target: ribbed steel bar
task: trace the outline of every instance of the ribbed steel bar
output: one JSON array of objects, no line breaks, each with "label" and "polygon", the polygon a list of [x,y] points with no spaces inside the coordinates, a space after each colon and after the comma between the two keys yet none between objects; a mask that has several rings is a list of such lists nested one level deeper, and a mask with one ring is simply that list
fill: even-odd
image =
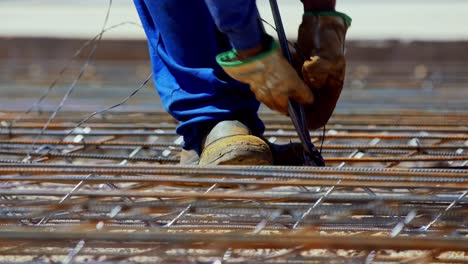
[{"label": "ribbed steel bar", "polygon": [[[349,124],[371,126],[379,125],[392,126],[408,125],[419,126],[466,126],[467,115],[463,112],[428,112],[411,110],[398,112],[394,111],[390,113],[376,110],[369,114],[356,112],[351,114],[338,112],[334,114],[329,123],[331,125],[339,124],[340,125]],[[91,124],[97,122],[104,124],[131,126],[136,123],[148,125],[150,127],[155,124],[162,124],[163,128],[165,124],[172,125],[176,123],[174,119],[165,112],[152,109],[149,111],[143,111],[139,113],[117,112],[107,113],[97,116],[89,122]],[[50,124],[63,123],[65,122],[74,123],[89,112],[84,112],[74,111],[70,112],[58,113],[57,118]],[[286,124],[291,127],[290,119],[276,114],[272,112],[260,112],[260,116],[266,124]],[[31,113],[23,118],[21,123],[17,123],[16,125],[26,122],[43,123],[44,119],[50,115],[50,113],[45,112],[41,114]],[[17,117],[18,113],[14,112],[1,112],[0,118],[7,123]],[[134,121],[129,125],[128,120]]]},{"label": "ribbed steel bar", "polygon": [[[366,149],[365,147],[361,149],[349,148],[330,149],[327,147],[322,150],[322,154],[330,154],[341,155],[356,151],[369,154],[378,155],[402,155],[413,156],[417,155],[436,156],[463,156],[465,155],[461,152],[433,151],[415,148],[411,148],[407,150],[385,149],[381,148],[377,149]],[[75,157],[72,155],[67,156],[70,152],[70,146],[54,146],[52,151],[48,149],[52,146],[42,145],[42,150],[31,154],[32,155],[40,156]],[[0,146],[0,148],[4,148],[0,152],[1,155],[19,156],[24,155],[24,149],[30,148],[30,145],[21,145],[5,144]],[[101,151],[133,150],[136,148],[145,149],[141,146],[121,146],[97,145],[100,152]],[[112,155],[107,154],[87,153],[83,153],[81,157],[87,157],[91,158],[94,156],[98,159],[103,159],[106,157],[112,157]],[[163,151],[167,149],[178,153],[182,149],[179,147],[154,147],[152,148],[144,148],[148,150],[155,150]],[[74,151],[78,150],[89,145],[84,143],[82,144],[75,144]],[[56,150],[67,151],[67,153],[60,153]],[[461,146],[457,146],[457,151],[463,147]],[[111,158],[115,160],[119,158]]]},{"label": "ribbed steel bar", "polygon": [[[172,162],[176,163],[180,160],[175,157],[153,157],[143,156],[145,157],[138,156],[128,157],[124,155],[95,154],[89,153],[58,153],[54,152],[40,153],[30,153],[22,151],[6,150],[0,150],[0,155],[22,156],[29,155],[31,156],[48,157],[77,158],[84,159],[117,160],[127,159],[132,161],[155,162]],[[377,162],[400,162],[406,161],[410,162],[425,161],[464,161],[468,160],[468,155],[455,154],[451,155],[440,155],[441,153],[433,153],[436,154],[422,157],[405,156],[389,157],[368,157],[364,158],[342,157],[333,157],[325,158],[326,161],[331,162],[350,162],[354,163]],[[398,154],[398,153],[387,151],[393,154]],[[377,152],[377,154],[383,154],[378,152]]]},{"label": "ribbed steel bar", "polygon": [[[240,192],[216,193],[203,193],[189,192],[183,193],[179,192],[159,191],[149,191],[109,190],[105,192],[87,191],[75,191],[73,196],[92,197],[126,197],[149,198],[172,198],[195,199],[201,200],[210,199],[235,200],[249,200],[268,201],[272,200],[277,201],[297,201],[302,202],[306,201],[310,202],[322,197],[322,194],[294,193],[271,193],[247,191]],[[378,201],[413,202],[451,202],[457,199],[457,196],[451,195],[436,196],[424,195],[379,195]],[[5,196],[43,196],[50,197],[54,196],[63,197],[68,192],[52,189],[44,189],[40,190],[0,190],[0,195]],[[339,202],[371,202],[377,199],[368,195],[358,194],[350,194],[332,194],[328,196],[328,200]],[[468,198],[461,198],[461,203],[468,203]]]},{"label": "ribbed steel bar", "polygon": [[[285,211],[296,210],[304,210],[308,208],[308,204],[296,202],[284,203],[286,202],[264,203],[260,209],[257,204],[240,201],[204,201],[200,200],[188,202],[184,200],[144,201],[135,201],[131,203],[120,201],[111,201],[91,199],[79,200],[81,199],[64,201],[60,206],[56,205],[50,205],[50,199],[37,199],[31,200],[15,200],[1,201],[5,208],[0,209],[1,213],[10,212],[16,212],[20,213],[29,212],[39,212],[46,208],[54,209],[59,208],[64,210],[71,209],[75,206],[89,208],[90,211],[97,213],[108,213],[113,207],[118,206],[125,208],[184,208],[189,202],[202,213],[207,214],[236,214],[240,215],[249,214],[259,214],[262,209],[266,212],[277,210]],[[383,202],[377,200],[375,204],[336,204],[328,203],[320,205],[312,214],[321,215],[333,215],[331,214],[343,215],[355,211],[364,214],[372,214],[386,216],[405,214],[417,208],[420,213],[435,214],[447,207],[447,204],[440,204],[436,203],[430,204],[398,204],[390,205],[386,207],[376,206]],[[461,211],[457,212],[449,211],[444,216],[458,217],[467,212],[467,209],[462,207],[455,207]],[[14,206],[18,203],[18,207]]]},{"label": "ribbed steel bar", "polygon": [[285,166],[227,166],[209,167],[186,165],[160,165],[156,166],[146,165],[130,165],[126,166],[114,165],[82,165],[70,164],[24,163],[12,165],[0,163],[0,174],[11,173],[58,174],[69,173],[117,174],[122,175],[128,174],[173,175],[191,175],[195,176],[199,175],[222,176],[258,176],[286,178],[300,176],[305,177],[312,177],[313,175],[308,176],[303,174],[324,174],[328,175],[339,174],[346,175],[405,176],[412,177],[416,176],[437,177],[468,177],[468,170],[452,169],[449,167],[442,169],[401,168],[397,169],[365,167],[345,167],[341,168],[329,167],[307,167]]},{"label": "ribbed steel bar", "polygon": [[[63,217],[59,215],[56,220],[41,225],[42,227],[55,228],[60,228],[66,226],[73,229],[88,225],[93,222],[106,221],[106,226],[116,230],[132,230],[145,231],[148,226],[141,221],[147,221],[153,219],[161,228],[165,228],[175,232],[184,232],[194,230],[209,232],[211,231],[226,232],[241,232],[252,231],[256,229],[258,224],[265,217],[251,217],[250,221],[246,220],[242,221],[234,216],[232,223],[227,224],[223,224],[222,221],[227,221],[227,217],[215,217],[215,221],[200,223],[199,219],[195,218],[191,215],[188,215],[186,220],[181,220],[175,225],[167,226],[173,221],[168,217],[160,218],[154,216],[150,217],[134,216],[123,216],[113,219],[108,218],[104,215],[83,215],[82,217],[72,216],[70,218],[61,220]],[[305,225],[314,226],[314,230],[326,232],[346,232],[353,233],[358,232],[362,235],[378,235],[384,233],[391,233],[393,229],[391,226],[394,222],[372,224],[357,224],[350,221],[343,221],[339,223],[320,222],[313,219],[304,219],[301,223]],[[437,236],[447,233],[447,228],[434,228],[428,231],[421,231],[422,221],[417,221],[414,228],[402,228],[401,234],[411,235],[415,234]],[[275,224],[268,224],[263,227],[262,231],[270,232],[291,230],[288,220],[283,218],[275,221]],[[21,218],[13,216],[2,220],[0,227],[7,228],[17,228],[19,225],[6,223],[6,220],[17,220]],[[468,228],[452,228],[451,231],[456,232],[461,235],[468,235]],[[24,226],[34,226],[34,222],[29,223],[23,220]],[[116,221],[127,222],[133,222],[131,224],[120,223]],[[445,222],[454,222],[449,219]]]},{"label": "ribbed steel bar", "polygon": [[[387,133],[365,133],[349,132],[351,133],[335,134],[327,134],[326,137],[332,139],[340,138],[353,139],[370,139],[374,138],[389,139],[410,139],[414,138],[425,139],[464,140],[468,140],[468,135],[462,133],[458,134],[448,134],[436,133],[432,134],[410,133],[404,133],[402,132],[389,134]],[[93,130],[85,134],[88,136],[107,136],[111,135],[118,136],[178,136],[174,131],[152,131],[130,130]],[[41,131],[37,129],[0,129],[0,135],[7,135],[32,136],[41,134]],[[54,136],[77,135],[84,134],[80,131],[72,131],[72,132],[64,130],[48,130],[42,133],[43,136]],[[285,131],[268,131],[263,135],[266,137],[285,137],[292,138],[296,137],[295,132]],[[313,137],[321,136],[321,131],[314,131],[309,134]]]},{"label": "ribbed steel bar", "polygon": [[218,179],[199,177],[149,176],[95,176],[91,177],[76,175],[61,175],[53,176],[30,175],[26,176],[0,176],[0,181],[32,182],[51,183],[66,183],[70,184],[85,180],[88,184],[117,183],[129,183],[133,182],[144,183],[151,183],[155,185],[184,186],[192,185],[201,186],[205,186],[217,183],[223,186],[236,186],[240,185],[267,186],[271,187],[278,186],[330,186],[337,181],[341,181],[340,185],[348,187],[357,187],[364,186],[390,188],[403,188],[410,186],[417,188],[430,188],[463,189],[468,186],[468,179],[463,177],[450,178],[428,177],[417,177],[375,176],[348,176],[326,175],[322,176],[318,175],[311,175],[292,177],[288,179],[266,177],[262,180],[258,179],[259,175],[253,177],[243,176],[242,179],[237,178],[229,179]]},{"label": "ribbed steel bar", "polygon": [[[401,132],[417,132],[421,131],[430,132],[455,133],[463,133],[466,131],[466,127],[460,124],[460,126],[415,126],[405,125],[401,126],[381,125],[377,126],[373,125],[372,126],[344,125],[336,125],[331,124],[327,125],[327,130],[345,131],[378,132],[378,131]],[[137,124],[130,123],[132,124],[100,123],[91,122],[86,124],[86,127],[101,129],[126,130],[128,129],[141,130],[150,130],[167,129],[172,130],[176,128],[176,124]],[[13,126],[12,128],[25,129],[37,129],[41,128],[41,122],[22,122]],[[73,129],[76,125],[75,123],[63,122],[49,124],[49,129],[59,130],[60,129]],[[290,124],[277,124],[273,123],[267,125],[269,130],[295,130]]]},{"label": "ribbed steel bar", "polygon": [[301,232],[302,233],[287,233],[274,235],[272,234],[268,235],[258,234],[254,236],[248,236],[241,234],[223,234],[219,235],[205,234],[181,234],[169,232],[154,231],[148,232],[134,232],[130,233],[118,232],[111,232],[111,230],[96,231],[59,229],[52,232],[38,228],[24,228],[20,229],[10,229],[8,230],[0,229],[0,238],[3,240],[21,241],[74,240],[79,239],[109,241],[121,242],[126,241],[145,242],[149,244],[166,243],[176,243],[179,245],[188,245],[195,248],[199,248],[208,245],[214,248],[229,246],[235,248],[288,248],[301,245],[304,249],[323,248],[350,249],[366,250],[367,249],[396,249],[400,250],[409,249],[430,249],[464,251],[468,251],[468,245],[463,239],[445,238],[413,237],[399,238],[348,236],[344,240],[342,236],[323,236]]},{"label": "ribbed steel bar", "polygon": [[[358,144],[324,144],[322,149],[351,150],[357,149],[364,150],[417,150],[421,151],[434,150],[445,150],[462,149],[466,147],[464,142],[455,142],[449,145],[420,145],[416,146],[399,144],[362,145]],[[176,150],[181,149],[180,144],[170,143],[164,143],[160,142],[158,143],[136,142],[130,141],[104,141],[106,142],[94,141],[79,142],[71,141],[48,140],[38,140],[37,145],[62,145],[87,146],[104,147],[108,146],[125,147],[163,148],[174,147]],[[5,147],[14,148],[18,146],[23,147],[28,147],[28,145],[32,144],[32,140],[26,139],[13,139],[9,140],[0,140],[0,148]]]}]

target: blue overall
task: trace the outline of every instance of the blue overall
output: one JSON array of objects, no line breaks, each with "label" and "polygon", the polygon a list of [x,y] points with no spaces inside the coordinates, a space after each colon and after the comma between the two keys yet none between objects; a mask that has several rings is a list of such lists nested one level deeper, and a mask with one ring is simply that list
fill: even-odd
[{"label": "blue overall", "polygon": [[247,49],[259,44],[262,35],[258,20],[258,12],[254,0],[134,0],[138,12],[147,36],[153,71],[155,84],[165,110],[180,122],[176,132],[184,137],[184,149],[200,151],[202,140],[215,124],[223,120],[239,120],[250,128],[255,135],[261,135],[264,131],[264,126],[257,114],[259,103],[255,98],[248,85],[239,82],[229,77],[215,61],[215,56],[234,47],[238,49]]}]

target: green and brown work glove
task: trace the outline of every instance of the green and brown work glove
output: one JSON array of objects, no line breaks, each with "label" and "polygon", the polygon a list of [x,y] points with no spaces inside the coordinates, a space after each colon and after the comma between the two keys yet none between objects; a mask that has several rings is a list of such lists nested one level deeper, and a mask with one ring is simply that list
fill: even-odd
[{"label": "green and brown work glove", "polygon": [[351,18],[345,14],[333,11],[328,11],[324,12],[305,12],[299,30],[296,52],[293,56],[293,63],[295,68],[302,76],[304,81],[313,93],[315,99],[313,105],[305,105],[305,108],[309,129],[316,129],[325,125],[328,121],[334,110],[342,90],[344,81],[346,64],[344,55],[345,45],[345,36],[348,28],[351,24]]},{"label": "green and brown work glove", "polygon": [[251,90],[255,95],[256,99],[266,105],[271,109],[275,110],[284,114],[288,114],[288,99],[290,98],[304,105],[311,105],[314,101],[313,93],[311,91],[300,78],[294,69],[281,54],[278,44],[271,40],[266,50],[254,56],[244,60],[239,60],[236,51],[233,50],[219,54],[216,58],[217,62],[224,70],[228,75],[237,80],[249,84]]}]

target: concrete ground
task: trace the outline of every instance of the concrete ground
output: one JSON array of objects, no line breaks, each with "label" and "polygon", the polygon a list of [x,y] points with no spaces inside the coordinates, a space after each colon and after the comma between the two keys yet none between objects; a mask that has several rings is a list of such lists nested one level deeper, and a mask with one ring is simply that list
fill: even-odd
[{"label": "concrete ground", "polygon": [[[386,1],[356,0],[350,1],[338,0],[337,9],[347,13],[353,18],[353,25],[349,33],[349,39],[398,39],[453,40],[468,39],[466,10],[468,10],[468,1],[460,0],[447,0],[443,1],[431,0],[400,0]],[[0,5],[0,16],[3,20],[0,24],[0,36],[24,36],[75,37],[88,38],[96,34],[101,28],[108,4],[108,0],[75,0],[71,1],[55,0],[20,0],[1,0]],[[299,0],[278,0],[284,19],[286,30],[290,38],[296,38],[297,26],[300,22],[302,11]],[[110,18],[109,26],[125,21],[139,22],[132,0],[114,0]],[[125,26],[109,32],[106,36],[112,38],[144,38],[143,30],[134,26]],[[261,15],[268,21],[272,21],[267,0],[257,0]]]}]

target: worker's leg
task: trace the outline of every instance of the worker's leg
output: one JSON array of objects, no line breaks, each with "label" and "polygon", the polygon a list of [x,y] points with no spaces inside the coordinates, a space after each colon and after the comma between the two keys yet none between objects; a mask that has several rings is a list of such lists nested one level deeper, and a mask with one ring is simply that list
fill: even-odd
[{"label": "worker's leg", "polygon": [[263,133],[264,127],[257,115],[259,104],[250,91],[249,86],[236,81],[226,75],[216,62],[215,57],[218,53],[231,49],[226,37],[218,32],[204,1],[168,0],[134,0],[136,6],[145,30],[148,40],[154,75],[155,84],[165,109],[179,121],[177,132],[184,136],[185,144],[184,149],[193,149],[200,153],[200,143],[213,126],[223,120],[239,120],[250,128],[255,136]]}]

